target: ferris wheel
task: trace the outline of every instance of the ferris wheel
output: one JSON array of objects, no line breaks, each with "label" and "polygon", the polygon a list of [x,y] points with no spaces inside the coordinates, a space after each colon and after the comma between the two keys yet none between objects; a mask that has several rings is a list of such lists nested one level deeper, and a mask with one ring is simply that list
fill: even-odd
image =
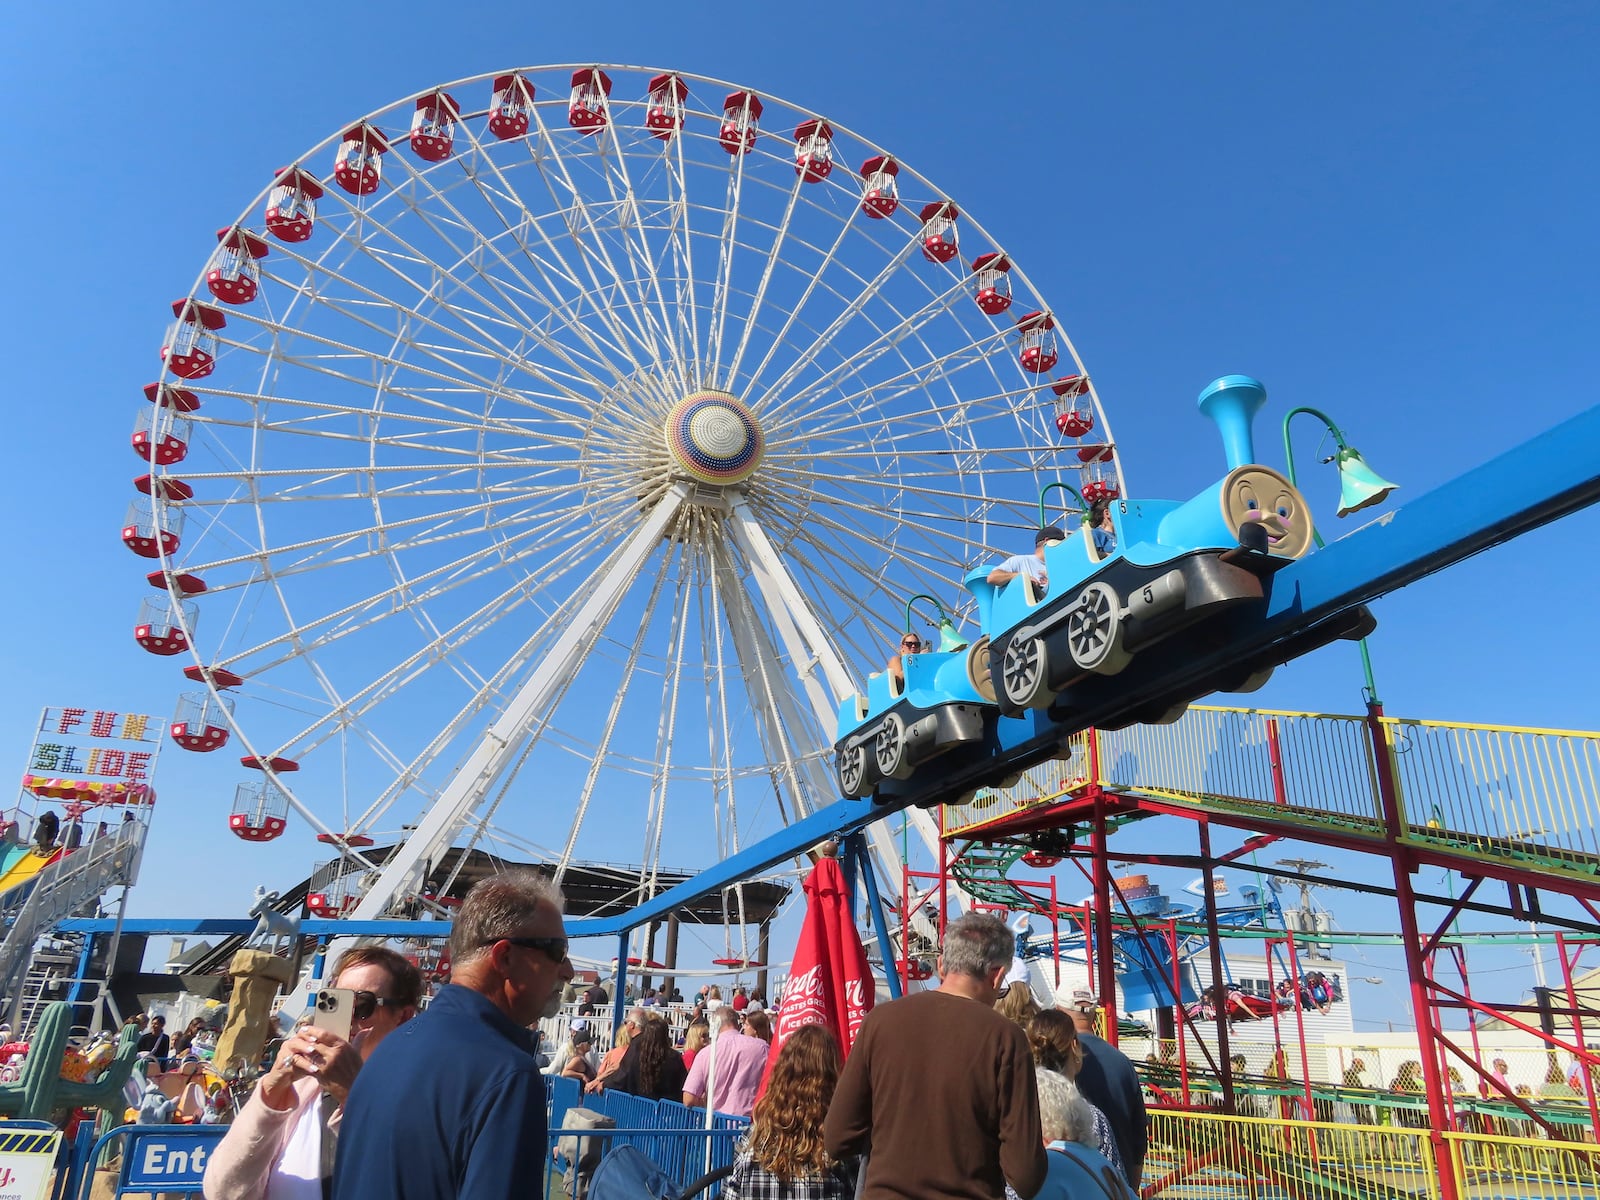
[{"label": "ferris wheel", "polygon": [[[155,568],[134,635],[150,653],[193,660],[171,735],[184,750],[241,756],[241,783],[227,824],[246,841],[314,834],[368,881],[355,915],[374,916],[419,891],[427,870],[451,844],[550,864],[558,876],[583,859],[700,869],[836,798],[829,762],[837,705],[882,666],[909,622],[970,619],[960,579],[970,566],[1030,544],[1044,486],[1064,480],[1089,498],[1121,490],[1120,463],[1094,386],[1051,309],[964,208],[891,154],[819,115],[746,88],[671,72],[569,65],[484,75],[425,91],[347,124],[285,168],[218,238],[191,294],[178,300],[132,440],[145,467],[123,539]],[[378,870],[362,852],[375,843],[399,843]]]}]

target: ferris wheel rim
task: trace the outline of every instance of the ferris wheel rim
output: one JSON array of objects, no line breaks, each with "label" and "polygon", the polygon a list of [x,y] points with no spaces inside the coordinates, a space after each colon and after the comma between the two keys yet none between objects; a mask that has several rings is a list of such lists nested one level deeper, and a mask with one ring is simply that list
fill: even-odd
[{"label": "ferris wheel rim", "polygon": [[[420,91],[377,110],[360,119],[357,125],[373,122],[385,115],[405,107],[408,103],[442,90],[457,88],[492,80],[496,76],[511,72],[489,72]],[[1069,337],[1062,333],[1061,339],[1071,360],[1088,380],[1088,393],[1094,409],[1101,422],[1107,440],[1112,441],[1105,411],[1094,389],[1093,380],[1084,369],[1080,358]],[[204,686],[211,695],[220,701],[228,698],[216,684],[208,669],[219,661],[214,657],[208,660],[200,654],[198,638],[190,636],[190,646],[197,666],[201,668]],[[334,832],[321,824],[313,811],[300,803],[293,788],[277,780],[270,767],[265,775],[279,784],[298,812],[323,832]],[[183,600],[172,577],[177,566],[163,549],[160,558],[161,568],[168,574],[168,594],[175,604]],[[342,135],[335,135],[319,143],[295,160],[296,167],[339,141]],[[541,73],[553,71],[560,72],[575,69],[583,69],[591,64],[555,65],[518,68],[518,72]],[[671,72],[686,80],[709,85],[715,88],[725,87],[736,89],[739,85],[679,72]],[[270,183],[255,199],[236,224],[244,227],[248,219],[271,192],[274,185]],[[261,757],[250,738],[248,722],[233,726],[243,745],[254,755]],[[847,127],[835,125],[836,129],[852,138],[857,142],[880,153],[887,154],[883,149]],[[963,212],[967,229],[981,235],[991,246],[996,244],[979,223]],[[419,168],[414,164],[407,162],[407,171],[415,175],[425,175],[445,165],[441,163]],[[191,298],[202,296],[207,272],[204,267],[190,293]],[[160,378],[161,383],[174,382],[181,386],[187,381],[170,374],[170,367],[164,364]],[[901,164],[908,177],[928,186],[930,193],[937,195],[941,194],[917,173]],[[619,73],[643,74],[656,70],[653,68],[623,67],[607,67]],[[152,497],[158,510],[175,506],[173,501],[162,493],[157,497]],[[1025,275],[1013,265],[1016,276],[1032,295],[1039,295]],[[469,111],[463,110],[461,114],[461,122],[483,115],[477,109]],[[235,394],[241,394],[238,389],[222,389],[213,393],[213,389],[202,387],[201,390],[209,394],[225,395],[231,390]],[[268,569],[266,577],[276,589],[281,576]],[[772,101],[796,112],[807,111],[772,97]],[[996,328],[996,336],[1003,340],[1010,330],[1005,328]],[[253,497],[252,504],[259,515],[262,506],[259,497]],[[334,246],[324,246],[321,252],[324,256],[332,252]],[[1115,461],[1120,482],[1121,459],[1119,454]],[[1038,385],[1017,389],[1024,393],[1036,390]],[[862,450],[863,456],[882,452],[872,450]],[[254,472],[248,472],[248,477],[253,481],[260,476]],[[956,290],[964,280],[958,280],[953,286]],[[161,467],[163,474],[177,474]],[[218,472],[206,477],[214,477],[228,473]],[[841,223],[848,231],[849,221]],[[238,478],[247,473],[241,472],[234,478]],[[773,134],[778,139],[783,135]],[[274,249],[278,249],[278,244],[274,243]],[[280,592],[280,603],[284,603]]]}]

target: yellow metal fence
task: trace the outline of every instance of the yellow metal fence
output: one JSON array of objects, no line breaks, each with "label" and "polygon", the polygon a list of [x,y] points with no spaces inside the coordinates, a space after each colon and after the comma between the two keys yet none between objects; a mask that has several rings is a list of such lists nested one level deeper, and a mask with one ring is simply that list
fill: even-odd
[{"label": "yellow metal fence", "polygon": [[[970,803],[946,809],[946,833],[966,836],[997,818],[1056,801],[1089,783],[1209,809],[1272,810],[1275,817],[1311,826],[1335,824],[1375,838],[1382,836],[1382,807],[1368,731],[1363,717],[1281,711],[1194,706],[1172,725],[1085,732],[1072,738],[1066,758],[1031,769],[1014,787],[985,789]],[[1383,718],[1381,725],[1395,768],[1405,838],[1482,858],[1515,861],[1588,878],[1600,874],[1600,733]]]}]

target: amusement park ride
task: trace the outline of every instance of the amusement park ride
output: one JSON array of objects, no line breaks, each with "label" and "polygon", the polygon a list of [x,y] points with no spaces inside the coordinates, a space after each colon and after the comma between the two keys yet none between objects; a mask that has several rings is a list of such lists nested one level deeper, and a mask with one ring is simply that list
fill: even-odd
[{"label": "amusement park ride", "polygon": [[[1117,824],[1155,813],[1193,821],[1198,853],[1149,856],[1213,872],[1249,850],[1212,851],[1213,828],[1328,843],[1390,860],[1434,1130],[1451,1121],[1441,1005],[1476,1005],[1432,970],[1453,922],[1499,880],[1519,914],[1556,889],[1600,919],[1594,795],[1544,843],[1486,818],[1480,799],[1419,780],[1394,739],[1427,730],[1371,711],[1338,727],[1350,804],[1293,779],[1292,739],[1322,720],[1191,708],[1203,696],[1256,689],[1278,664],[1374,628],[1369,601],[1600,499],[1600,410],[1589,410],[1324,546],[1293,476],[1259,462],[1250,427],[1267,394],[1253,378],[1229,374],[1201,391],[1200,412],[1218,427],[1225,473],[1187,500],[1132,493],[1099,393],[1051,308],[966,210],[891,154],[812,112],[691,75],[582,66],[506,72],[436,87],[371,114],[270,175],[263,193],[228,227],[173,317],[131,439],[142,470],[121,539],[151,570],[134,640],[153,655],[192,657],[170,739],[190,754],[238,753],[244,771],[227,828],[246,842],[274,841],[302,820],[361,886],[303,929],[320,937],[391,936],[397,910],[449,916],[438,863],[463,846],[546,863],[559,880],[624,837],[639,837],[642,901],[625,915],[571,922],[574,936],[627,936],[700,896],[736,887],[832,836],[849,837],[880,945],[901,944],[896,989],[913,974],[908,933],[890,931],[879,889],[913,875],[883,818],[900,813],[939,865],[936,904],[901,903],[900,922],[933,936],[962,857],[996,844],[1088,867],[1094,902],[1081,913],[1102,999],[1118,991],[1112,943],[1139,929],[1106,864]],[[863,682],[852,664],[879,662],[905,595],[937,606],[944,645]],[[997,553],[1050,526],[1049,494],[1071,499],[1042,552],[1048,584],[988,582]],[[1436,932],[1420,929],[1413,870],[1446,865],[1473,881]],[[1342,516],[1382,501],[1391,491],[1319,412],[1338,444]],[[686,821],[715,843],[694,878],[667,887],[651,882]],[[1234,780],[1218,762],[1251,721],[1269,730],[1262,761]],[[1041,770],[1056,780],[1025,802],[983,800]],[[1108,505],[1115,547],[1097,545],[1081,509]],[[1172,751],[1193,730],[1215,754],[1184,760]],[[1211,890],[1196,920],[1219,940]]]}]

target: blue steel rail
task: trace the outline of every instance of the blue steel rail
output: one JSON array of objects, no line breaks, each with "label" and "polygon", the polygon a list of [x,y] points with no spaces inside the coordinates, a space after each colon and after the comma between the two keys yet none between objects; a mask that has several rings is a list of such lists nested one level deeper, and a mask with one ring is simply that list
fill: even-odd
[{"label": "blue steel rail", "polygon": [[[1307,629],[1508,540],[1600,501],[1600,408],[1593,407],[1285,567],[1274,577],[1265,617],[1219,651],[1182,665],[1178,674],[1127,682],[1151,695],[1214,673],[1222,663],[1287,649]],[[914,804],[936,804],[947,794],[979,788],[1053,756],[1068,736],[1094,722],[1090,711],[1065,724],[1037,710],[1025,718],[998,718],[981,757],[948,770],[941,759],[936,792],[916,777],[873,799],[842,800],[819,810],[620,916],[568,921],[573,938],[623,934],[711,892],[756,875],[829,838],[846,835]],[[318,936],[426,936],[447,933],[448,922],[307,920],[301,932]],[[249,932],[250,921],[125,922],[123,930],[210,933]],[[64,931],[110,932],[109,920],[63,921]],[[1518,479],[1520,489],[1509,495],[1504,480]],[[1140,698],[1123,693],[1120,704]]]}]

